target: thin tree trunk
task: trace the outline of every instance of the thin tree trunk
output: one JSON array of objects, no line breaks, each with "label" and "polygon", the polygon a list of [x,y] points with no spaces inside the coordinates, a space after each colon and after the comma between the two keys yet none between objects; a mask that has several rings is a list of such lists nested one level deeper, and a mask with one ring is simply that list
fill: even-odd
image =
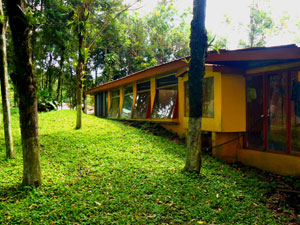
[{"label": "thin tree trunk", "polygon": [[193,15],[193,19],[191,25],[191,38],[190,42],[191,54],[191,59],[189,73],[189,101],[190,105],[189,122],[189,132],[187,140],[187,150],[186,163],[183,171],[200,173],[201,165],[201,128],[202,106],[202,83],[205,72],[205,59],[207,55],[207,35],[205,27],[205,16],[206,0],[194,0]]},{"label": "thin tree trunk", "polygon": [[60,91],[61,87],[62,80],[62,76],[64,64],[64,50],[62,47],[61,51],[62,49],[61,58],[60,65],[60,69],[58,79],[57,95],[57,102],[59,102]]},{"label": "thin tree trunk", "polygon": [[5,135],[6,151],[6,157],[9,158],[13,158],[15,157],[14,150],[12,134],[11,125],[10,103],[9,100],[9,90],[8,92],[9,87],[8,80],[7,61],[6,40],[6,23],[3,11],[2,4],[2,0],[0,0],[0,33],[1,31],[0,40],[0,61],[1,59],[0,66],[0,71],[1,89],[2,99],[3,115],[4,131]]},{"label": "thin tree trunk", "polygon": [[[78,65],[77,72],[77,87],[76,104],[77,115],[76,124],[76,129],[81,129],[82,125],[82,95],[83,91],[82,82],[83,64],[79,59]],[[80,59],[81,57],[78,58]]]},{"label": "thin tree trunk", "polygon": [[24,12],[26,12],[26,5],[24,0],[5,0],[5,4],[8,14],[14,48],[17,80],[17,86],[19,97],[20,121],[21,134],[23,154],[23,185],[30,186],[39,186],[42,181],[42,177],[40,159],[40,148],[38,134],[38,125],[37,102],[37,89],[35,76],[33,72],[32,57],[32,51],[30,39],[30,32],[29,23]]}]

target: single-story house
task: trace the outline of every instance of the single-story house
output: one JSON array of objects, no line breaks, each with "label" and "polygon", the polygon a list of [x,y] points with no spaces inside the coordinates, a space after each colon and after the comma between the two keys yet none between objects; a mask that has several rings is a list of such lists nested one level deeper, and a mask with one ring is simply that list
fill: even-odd
[{"label": "single-story house", "polygon": [[[212,149],[214,156],[227,162],[241,162],[247,165],[252,166],[279,174],[300,176],[300,48],[295,45],[233,50],[222,50],[218,52],[209,52],[206,62],[206,73],[203,85],[203,111],[202,128],[211,140],[212,146],[219,146]],[[187,134],[189,115],[188,86],[188,63],[189,57],[186,57],[146,69],[88,90],[86,93],[94,95],[95,109],[95,115],[100,117],[123,120],[131,120],[157,122],[167,129],[179,135]]]}]

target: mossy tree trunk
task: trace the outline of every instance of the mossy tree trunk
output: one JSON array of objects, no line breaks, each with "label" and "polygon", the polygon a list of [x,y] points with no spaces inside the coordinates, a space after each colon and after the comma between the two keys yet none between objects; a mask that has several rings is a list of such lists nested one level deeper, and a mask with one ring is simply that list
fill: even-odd
[{"label": "mossy tree trunk", "polygon": [[87,28],[90,12],[92,6],[92,2],[88,1],[82,3],[81,4],[78,9],[77,16],[78,19],[77,24],[77,28],[78,34],[77,32],[78,42],[78,59],[77,72],[76,70],[77,76],[77,87],[76,106],[77,114],[76,125],[75,129],[81,129],[82,125],[82,110],[83,80],[85,73],[85,66],[88,56],[88,49],[86,48]]},{"label": "mossy tree trunk", "polygon": [[36,78],[33,72],[32,57],[32,51],[30,39],[30,28],[28,19],[25,13],[26,11],[26,4],[24,0],[5,0],[5,4],[9,19],[9,23],[11,31],[15,55],[16,75],[16,81],[19,98],[20,124],[23,154],[23,185],[30,186],[39,186],[42,181],[40,158],[40,148],[38,134],[37,94]]},{"label": "mossy tree trunk", "polygon": [[205,72],[205,59],[207,55],[207,33],[205,27],[205,18],[206,0],[194,0],[193,7],[193,19],[191,23],[191,36],[190,41],[191,55],[191,59],[189,69],[189,79],[188,83],[189,87],[189,101],[190,105],[189,120],[189,131],[187,141],[187,150],[186,163],[183,171],[200,173],[201,165],[201,128],[202,106],[202,98],[203,100],[202,87],[203,79]]},{"label": "mossy tree trunk", "polygon": [[0,70],[1,90],[2,100],[3,114],[4,132],[5,136],[6,150],[6,157],[9,158],[14,158],[14,150],[12,134],[11,125],[10,105],[9,98],[9,87],[8,80],[7,61],[6,40],[6,20],[4,16],[2,4],[2,0],[0,0],[0,30],[1,34],[0,39],[0,61],[1,59],[0,66]]}]

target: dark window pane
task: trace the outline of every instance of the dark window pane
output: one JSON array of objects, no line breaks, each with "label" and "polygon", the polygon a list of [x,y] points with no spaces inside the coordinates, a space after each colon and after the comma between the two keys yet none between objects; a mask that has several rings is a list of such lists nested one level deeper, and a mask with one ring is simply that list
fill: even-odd
[{"label": "dark window pane", "polygon": [[127,119],[131,118],[131,114],[133,101],[133,95],[131,94],[129,95],[125,95],[124,97],[122,110],[121,114],[121,118],[125,118]]},{"label": "dark window pane", "polygon": [[178,83],[178,78],[174,75],[170,75],[172,76],[168,76],[157,79],[156,82],[157,88],[159,88],[172,85],[177,85]]},{"label": "dark window pane", "polygon": [[172,118],[173,116],[174,111],[177,98],[177,92],[178,94],[177,87],[178,86],[174,87],[173,87],[161,89],[157,89],[155,103],[154,105],[152,117],[155,118]]},{"label": "dark window pane", "polygon": [[131,86],[127,87],[125,87],[124,90],[124,95],[131,94],[133,93],[133,87]]},{"label": "dark window pane", "polygon": [[133,118],[146,118],[147,114],[148,105],[149,105],[150,96],[150,92],[143,92],[141,93],[137,93],[136,101],[135,106]]},{"label": "dark window pane", "polygon": [[262,76],[252,76],[247,78],[247,120],[247,148],[253,148],[263,150],[264,148],[264,131],[263,108],[263,80]]},{"label": "dark window pane", "polygon": [[273,150],[286,151],[286,137],[287,133],[286,124],[286,98],[287,74],[285,73],[281,75],[275,74],[269,76],[268,89],[268,110],[269,116],[268,121],[268,149]]},{"label": "dark window pane", "polygon": [[96,116],[101,117],[103,118],[107,116],[107,102],[106,95],[107,97],[107,92],[102,92],[95,95],[95,114]]},{"label": "dark window pane", "polygon": [[300,153],[300,71],[298,72],[292,72],[291,83],[291,133],[291,151],[294,152]]},{"label": "dark window pane", "polygon": [[209,77],[204,79],[203,80],[203,96],[202,113],[202,117],[209,118],[214,118],[214,79],[213,77]]},{"label": "dark window pane", "polygon": [[113,97],[111,98],[116,97],[120,95],[120,90],[118,89],[119,90],[113,90],[111,93],[111,97]]},{"label": "dark window pane", "polygon": [[137,85],[137,92],[146,91],[146,90],[150,90],[150,81],[145,82],[139,83]]}]

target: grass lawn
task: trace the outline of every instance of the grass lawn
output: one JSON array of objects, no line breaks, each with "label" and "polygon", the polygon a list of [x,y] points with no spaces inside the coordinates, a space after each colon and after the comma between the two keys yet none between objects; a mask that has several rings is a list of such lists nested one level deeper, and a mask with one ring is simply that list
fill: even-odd
[{"label": "grass lawn", "polygon": [[[269,206],[269,199],[265,196],[273,188],[273,184],[265,180],[263,176],[254,172],[246,172],[222,163],[208,156],[203,156],[202,176],[190,175],[181,173],[184,163],[186,147],[151,133],[128,126],[120,122],[100,119],[90,115],[83,115],[83,130],[75,130],[75,111],[58,111],[39,114],[39,131],[40,137],[43,178],[43,185],[37,189],[23,188],[19,186],[22,178],[22,159],[19,127],[17,114],[13,114],[13,131],[17,158],[13,160],[5,160],[5,149],[4,138],[0,140],[1,151],[0,158],[0,224],[151,224],[284,224],[296,221],[292,218],[274,213]],[[1,135],[3,135],[3,125],[1,121]],[[289,213],[289,208],[281,211]]]}]

